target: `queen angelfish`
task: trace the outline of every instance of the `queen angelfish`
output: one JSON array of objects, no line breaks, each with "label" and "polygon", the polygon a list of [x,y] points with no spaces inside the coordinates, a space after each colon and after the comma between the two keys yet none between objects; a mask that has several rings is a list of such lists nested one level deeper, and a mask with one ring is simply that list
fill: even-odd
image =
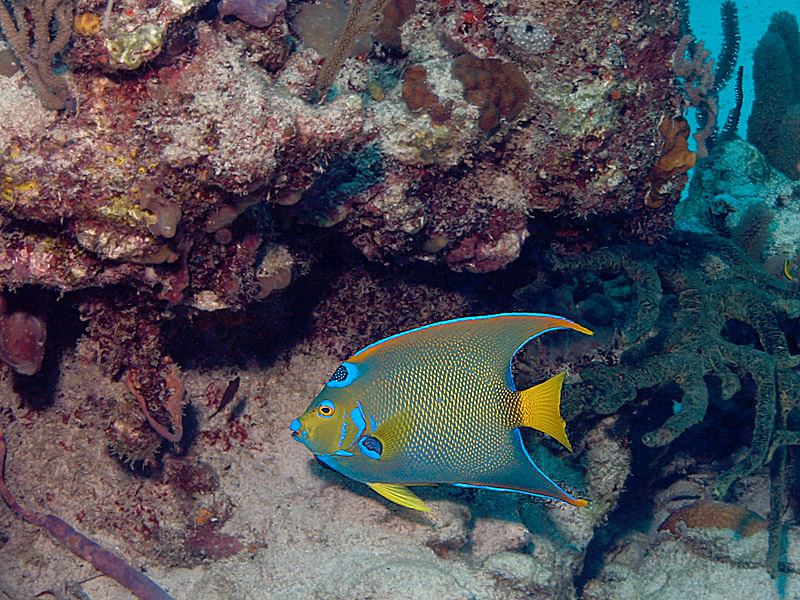
[{"label": "queen angelfish", "polygon": [[591,336],[592,331],[563,317],[532,313],[505,313],[442,321],[393,335],[365,347],[340,365],[304,414],[290,424],[293,437],[311,450],[320,461],[350,478],[363,482],[390,501],[418,510],[429,510],[406,486],[413,485],[447,484],[513,492],[556,499],[578,506],[587,504],[564,491],[535,464],[522,442],[520,428],[532,428],[547,434],[571,450],[559,406],[563,373],[521,392],[515,388],[511,372],[511,359],[527,342],[545,332],[568,328]]}]

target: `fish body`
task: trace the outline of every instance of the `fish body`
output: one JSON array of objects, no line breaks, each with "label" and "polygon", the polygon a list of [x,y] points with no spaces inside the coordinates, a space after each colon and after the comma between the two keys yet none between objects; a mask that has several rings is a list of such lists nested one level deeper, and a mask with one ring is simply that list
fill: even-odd
[{"label": "fish body", "polygon": [[571,450],[559,409],[563,373],[525,391],[516,390],[511,373],[511,360],[520,348],[539,334],[559,329],[572,329],[589,335],[593,332],[563,317],[536,313],[506,313],[442,321],[393,335],[365,347],[340,365],[304,414],[290,424],[293,437],[307,446],[324,463],[348,477],[365,483],[392,501],[419,510],[428,509],[405,485],[450,484],[465,487],[478,487],[555,498],[578,506],[586,504],[563,490],[536,466],[522,442],[520,428],[531,427],[550,435]]}]

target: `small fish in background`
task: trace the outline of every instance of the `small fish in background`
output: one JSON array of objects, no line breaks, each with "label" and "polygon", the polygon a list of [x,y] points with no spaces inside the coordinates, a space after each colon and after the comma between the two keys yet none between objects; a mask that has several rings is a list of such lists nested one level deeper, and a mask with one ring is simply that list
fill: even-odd
[{"label": "small fish in background", "polygon": [[311,450],[320,461],[350,478],[363,482],[384,497],[403,506],[428,512],[428,507],[405,486],[441,484],[506,491],[557,499],[580,507],[587,501],[572,497],[538,468],[523,445],[520,428],[533,428],[551,436],[571,451],[559,407],[563,373],[521,392],[515,389],[510,366],[514,355],[530,340],[549,331],[568,329],[591,335],[592,331],[563,317],[534,313],[505,313],[442,321],[393,335],[365,347],[340,365],[304,414],[290,424],[293,437]]},{"label": "small fish in background", "polygon": [[784,253],[780,253],[768,257],[762,262],[764,270],[787,284],[790,288],[795,290],[800,287],[800,262],[796,256],[793,258]]}]

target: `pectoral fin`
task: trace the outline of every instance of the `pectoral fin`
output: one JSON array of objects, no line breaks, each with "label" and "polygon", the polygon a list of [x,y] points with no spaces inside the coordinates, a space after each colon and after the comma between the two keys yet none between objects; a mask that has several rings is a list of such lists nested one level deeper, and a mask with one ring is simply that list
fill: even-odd
[{"label": "pectoral fin", "polygon": [[411,420],[405,411],[401,411],[389,418],[376,429],[371,435],[380,442],[382,448],[379,454],[379,458],[385,461],[391,460],[397,457],[406,447],[411,427]]},{"label": "pectoral fin", "polygon": [[430,512],[430,509],[426,506],[422,500],[415,495],[406,487],[402,485],[378,483],[367,483],[367,485],[380,495],[393,502],[409,508],[426,512]]}]

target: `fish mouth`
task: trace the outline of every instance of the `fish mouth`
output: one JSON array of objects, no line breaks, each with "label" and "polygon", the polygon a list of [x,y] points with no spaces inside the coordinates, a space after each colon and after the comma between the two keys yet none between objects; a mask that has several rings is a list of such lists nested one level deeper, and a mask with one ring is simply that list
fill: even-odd
[{"label": "fish mouth", "polygon": [[301,424],[298,419],[294,419],[289,426],[292,432],[291,434],[294,439],[299,442],[307,445],[308,431],[303,429]]},{"label": "fish mouth", "polygon": [[291,434],[293,439],[298,442],[305,444],[303,445],[308,445],[308,431],[303,431],[301,432],[294,432]]}]

